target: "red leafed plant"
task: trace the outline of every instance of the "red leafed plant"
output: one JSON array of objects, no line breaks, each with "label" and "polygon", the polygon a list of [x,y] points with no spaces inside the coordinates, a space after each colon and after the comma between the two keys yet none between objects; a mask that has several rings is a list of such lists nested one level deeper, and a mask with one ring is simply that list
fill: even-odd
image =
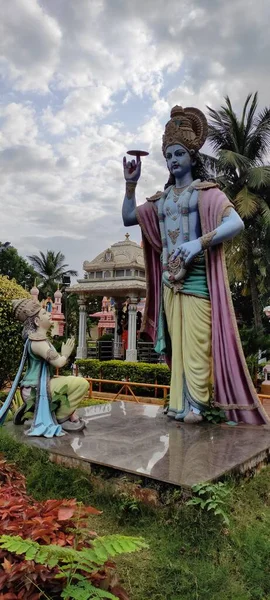
[{"label": "red leafed plant", "polygon": [[[7,536],[17,536],[22,540],[31,540],[40,546],[52,545],[63,548],[74,548],[78,551],[90,548],[99,540],[96,533],[89,530],[87,520],[88,516],[102,514],[97,509],[78,504],[75,499],[69,500],[49,500],[42,502],[36,501],[27,495],[24,476],[0,456],[0,535],[3,539]],[[13,552],[0,547],[0,600],[38,600],[43,597],[42,591],[52,599],[60,599],[66,584],[65,575],[61,579],[61,569],[58,564],[50,567],[46,564],[39,564],[33,560],[26,560],[23,554],[16,554],[13,541]],[[95,586],[109,591],[119,598],[123,600],[128,598],[124,590],[118,586],[114,563],[109,560],[105,560],[104,564],[100,564],[90,572],[80,571],[78,578],[88,580]]]}]

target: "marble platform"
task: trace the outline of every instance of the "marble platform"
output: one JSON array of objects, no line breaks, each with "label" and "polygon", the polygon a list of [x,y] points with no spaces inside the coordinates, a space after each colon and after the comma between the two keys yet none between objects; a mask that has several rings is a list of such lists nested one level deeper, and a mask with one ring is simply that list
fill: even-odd
[{"label": "marble platform", "polygon": [[168,420],[159,406],[120,401],[114,403],[92,406],[79,410],[88,425],[83,432],[75,435],[68,434],[63,437],[50,439],[26,437],[25,432],[28,426],[15,426],[10,422],[4,426],[18,440],[46,450],[54,460],[72,466],[79,466],[90,472],[92,465],[99,465],[134,474],[183,487],[190,487],[194,484],[218,479],[229,473],[243,473],[268,460],[270,453],[270,429],[266,427],[213,425],[207,423],[194,426]]}]

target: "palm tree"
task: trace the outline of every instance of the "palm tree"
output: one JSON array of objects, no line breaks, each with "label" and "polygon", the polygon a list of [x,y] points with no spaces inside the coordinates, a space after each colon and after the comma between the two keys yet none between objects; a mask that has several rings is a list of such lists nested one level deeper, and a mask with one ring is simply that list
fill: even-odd
[{"label": "palm tree", "polygon": [[69,269],[67,264],[65,264],[65,256],[60,252],[55,253],[54,251],[48,249],[46,255],[42,252],[38,255],[33,255],[28,257],[32,264],[35,270],[39,275],[42,285],[42,289],[45,294],[53,295],[57,287],[57,284],[62,282],[64,276],[77,276],[77,271]]},{"label": "palm tree", "polygon": [[218,111],[208,107],[210,117],[208,138],[215,154],[214,157],[202,155],[204,162],[222,189],[231,200],[245,224],[245,229],[240,236],[230,243],[228,251],[229,267],[234,279],[244,282],[245,290],[250,293],[256,332],[262,328],[262,321],[259,294],[267,281],[266,274],[267,264],[265,252],[270,253],[268,248],[270,227],[270,166],[264,164],[270,147],[270,108],[265,108],[257,115],[258,101],[258,94],[247,96],[240,120],[233,109],[229,97],[225,97],[225,105]]}]

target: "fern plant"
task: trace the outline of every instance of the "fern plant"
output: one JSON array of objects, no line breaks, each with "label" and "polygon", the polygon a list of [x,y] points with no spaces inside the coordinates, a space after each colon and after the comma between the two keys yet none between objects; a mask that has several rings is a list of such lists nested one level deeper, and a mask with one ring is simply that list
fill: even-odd
[{"label": "fern plant", "polygon": [[219,482],[215,484],[204,483],[195,485],[192,488],[194,495],[187,503],[187,505],[197,506],[199,508],[204,511],[212,512],[216,516],[220,517],[224,525],[229,525],[229,519],[226,508],[226,501],[230,493],[229,489],[223,482]]},{"label": "fern plant", "polygon": [[97,538],[91,541],[91,547],[85,547],[80,550],[72,548],[55,545],[42,545],[30,539],[23,539],[19,536],[14,536],[2,535],[0,538],[0,547],[18,555],[25,554],[25,560],[34,561],[52,568],[58,566],[59,572],[54,576],[59,579],[63,578],[68,581],[60,596],[65,599],[78,600],[98,600],[101,598],[107,598],[113,600],[118,600],[115,596],[109,592],[95,587],[81,572],[91,575],[100,567],[105,564],[108,559],[124,553],[131,553],[148,547],[142,538],[129,537],[118,535],[111,535]]},{"label": "fern plant", "polygon": [[80,581],[75,585],[71,584],[67,585],[60,596],[65,600],[99,600],[103,598],[111,600],[119,600],[115,595],[110,592],[95,587],[88,581],[84,579]]}]

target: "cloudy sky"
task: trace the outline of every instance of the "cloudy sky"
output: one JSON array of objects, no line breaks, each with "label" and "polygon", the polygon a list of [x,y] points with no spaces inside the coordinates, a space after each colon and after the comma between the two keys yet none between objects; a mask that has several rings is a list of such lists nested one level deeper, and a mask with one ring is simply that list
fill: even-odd
[{"label": "cloudy sky", "polygon": [[[142,176],[137,191],[138,203],[162,187],[167,176],[161,151],[161,136],[171,108],[176,103],[185,106],[196,106],[204,110],[206,104],[218,109],[224,96],[228,93],[237,111],[247,94],[258,90],[261,107],[270,103],[269,63],[270,49],[270,0],[78,0],[0,0],[1,9],[0,40],[1,97],[0,106],[0,182],[1,188],[0,241],[10,241],[24,256],[49,249],[63,251],[70,266],[82,273],[82,260],[90,260],[111,244],[124,238],[125,231],[121,219],[121,207],[124,189],[122,173],[122,155],[130,148],[146,149],[151,153],[143,162]],[[140,242],[140,229],[136,227],[130,230],[132,240]]]}]

